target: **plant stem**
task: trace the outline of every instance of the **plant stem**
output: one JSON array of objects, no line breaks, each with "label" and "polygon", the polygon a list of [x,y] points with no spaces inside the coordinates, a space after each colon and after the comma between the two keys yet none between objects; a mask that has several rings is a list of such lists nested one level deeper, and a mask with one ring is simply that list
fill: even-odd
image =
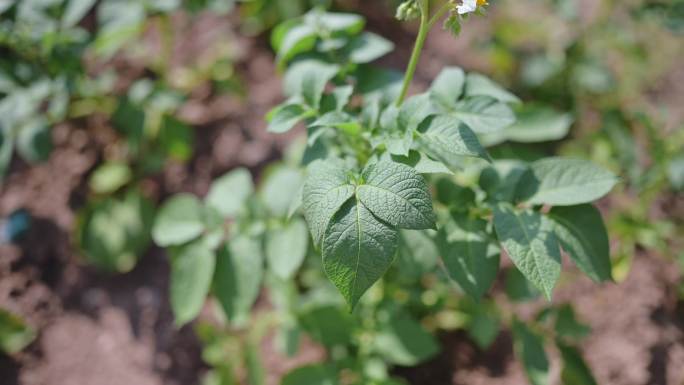
[{"label": "plant stem", "polygon": [[440,8],[432,17],[428,23],[428,29],[431,29],[434,25],[437,22],[451,9],[453,5],[452,5],[451,1],[446,1]]},{"label": "plant stem", "polygon": [[421,11],[420,26],[418,34],[405,76],[401,92],[396,101],[396,105],[397,107],[401,106],[407,96],[408,90],[414,76],[426,38],[430,29],[429,10],[429,0],[421,0]]}]

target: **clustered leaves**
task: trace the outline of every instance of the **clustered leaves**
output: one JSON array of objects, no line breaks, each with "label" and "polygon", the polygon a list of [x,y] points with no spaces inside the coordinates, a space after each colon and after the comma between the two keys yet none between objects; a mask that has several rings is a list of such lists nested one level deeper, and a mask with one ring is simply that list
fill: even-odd
[{"label": "clustered leaves", "polygon": [[[444,69],[427,92],[413,96],[400,105],[393,102],[397,95],[397,76],[392,72],[354,61],[348,45],[362,34],[357,28],[363,21],[348,14],[325,14],[314,12],[303,17],[308,23],[317,24],[313,20],[345,20],[344,27],[335,24],[337,48],[331,49],[330,34],[301,35],[297,27],[280,27],[275,40],[290,43],[277,45],[279,58],[288,58],[289,66],[285,74],[285,91],[289,98],[270,115],[271,132],[283,132],[304,121],[309,135],[304,163],[309,165],[303,195],[304,212],[316,246],[321,249],[324,271],[353,308],[366,290],[383,275],[393,261],[399,242],[398,230],[440,228],[437,239],[446,269],[463,290],[477,298],[485,294],[495,279],[499,263],[498,250],[504,250],[525,277],[550,298],[561,271],[561,248],[567,253],[585,273],[597,281],[611,279],[606,234],[600,215],[586,204],[607,194],[618,180],[612,173],[586,161],[576,159],[550,158],[530,163],[493,160],[482,142],[497,143],[519,137],[526,142],[525,130],[541,130],[543,125],[516,127],[516,110],[527,121],[554,122],[561,134],[569,125],[568,119],[546,108],[523,107],[518,98],[483,75],[452,67]],[[468,193],[468,201],[446,201],[434,214],[428,181],[437,181]],[[458,175],[471,174],[480,175],[475,182],[464,186],[456,183]],[[309,50],[292,54],[292,47],[304,44]],[[546,140],[545,133],[538,140],[533,131],[529,141]],[[550,213],[539,209],[544,205],[555,206]],[[374,58],[386,51],[376,47]],[[590,212],[584,215],[569,215],[570,212]]]}]

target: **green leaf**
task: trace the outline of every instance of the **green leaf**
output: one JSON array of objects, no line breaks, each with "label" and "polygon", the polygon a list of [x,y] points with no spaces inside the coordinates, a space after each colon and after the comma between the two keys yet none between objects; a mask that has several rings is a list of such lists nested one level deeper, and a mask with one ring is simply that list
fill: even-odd
[{"label": "green leaf", "polygon": [[475,206],[476,200],[476,193],[470,188],[461,186],[457,184],[450,178],[439,178],[435,184],[436,196],[438,201],[454,211],[467,212],[470,208]]},{"label": "green leaf", "polygon": [[287,216],[294,201],[301,198],[301,191],[304,180],[304,174],[298,169],[282,165],[280,165],[269,170],[265,180],[260,190],[260,197],[271,214],[276,217],[283,218]]},{"label": "green leaf", "polygon": [[348,114],[340,111],[332,111],[325,114],[308,126],[309,128],[322,127],[332,127],[343,131],[351,135],[358,135],[361,129],[361,125],[355,118]]},{"label": "green leaf", "polygon": [[295,25],[288,29],[286,33],[281,30],[276,30],[274,36],[282,35],[282,37],[276,37],[276,42],[275,47],[277,51],[277,60],[280,65],[282,65],[299,54],[312,50],[315,46],[317,39],[317,35],[316,31],[312,26],[303,24],[305,25]]},{"label": "green leaf", "polygon": [[406,366],[414,366],[431,358],[439,352],[439,344],[431,334],[422,327],[423,326],[407,314],[392,315],[386,323],[382,324],[378,332],[373,341],[374,349],[387,361],[392,364]]},{"label": "green leaf", "polygon": [[515,351],[522,363],[528,378],[532,385],[550,385],[549,370],[549,362],[544,347],[543,339],[538,335],[530,330],[525,324],[515,319],[512,326],[515,345]]},{"label": "green leaf", "polygon": [[365,32],[360,35],[352,39],[347,49],[349,52],[349,58],[350,62],[360,64],[371,62],[391,52],[394,48],[394,44],[388,40],[376,34],[369,32]]},{"label": "green leaf", "polygon": [[363,294],[384,274],[391,264],[394,258],[398,241],[398,234],[396,230],[375,217],[360,201],[353,199],[346,202],[330,221],[330,225],[326,230],[322,245],[323,265],[326,274],[341,293],[349,305],[353,309]]},{"label": "green leaf", "polygon": [[520,143],[530,143],[552,141],[562,139],[567,136],[570,128],[573,122],[573,117],[567,113],[561,113],[547,107],[530,105],[521,108],[516,114],[516,123],[506,129],[506,135],[509,140]]},{"label": "green leaf", "polygon": [[573,347],[558,342],[557,345],[561,353],[563,364],[563,368],[561,374],[561,379],[564,385],[598,385],[589,367],[583,359],[579,350]]},{"label": "green leaf", "polygon": [[267,235],[266,244],[266,255],[269,266],[272,272],[279,277],[285,279],[289,279],[294,275],[301,265],[306,255],[308,246],[309,236],[306,225],[302,219],[295,219],[282,227],[270,230]]},{"label": "green leaf", "polygon": [[304,213],[315,244],[320,245],[331,218],[335,215],[342,205],[354,195],[355,189],[349,182],[348,170],[344,166],[343,162],[338,160],[314,161],[308,168],[308,175],[303,186],[303,195]]},{"label": "green leaf", "polygon": [[193,129],[183,122],[170,115],[164,115],[158,137],[158,141],[164,152],[174,159],[181,161],[186,161],[192,156],[194,140]]},{"label": "green leaf", "polygon": [[19,317],[3,309],[0,309],[0,351],[1,351],[7,354],[16,354],[28,346],[36,337],[36,332],[30,327]]},{"label": "green leaf", "polygon": [[336,376],[332,370],[327,366],[319,364],[314,364],[297,368],[291,371],[284,376],[281,382],[281,385],[337,385],[338,381]]},{"label": "green leaf", "polygon": [[402,131],[414,132],[423,121],[432,115],[434,115],[436,112],[432,104],[428,93],[423,93],[425,94],[415,95],[404,102],[398,112],[397,121],[398,126]]},{"label": "green leaf", "polygon": [[578,340],[587,336],[591,333],[591,328],[577,320],[573,307],[569,303],[559,308],[556,317],[555,327],[556,335],[560,338],[567,338],[573,340]]},{"label": "green leaf", "polygon": [[289,131],[298,123],[303,120],[313,116],[314,112],[302,105],[294,103],[296,104],[289,104],[277,107],[274,111],[269,114],[269,122],[267,130],[272,133],[284,133]]},{"label": "green leaf", "polygon": [[211,281],[216,263],[216,257],[203,241],[199,241],[181,247],[172,251],[171,256],[170,295],[171,306],[174,314],[176,325],[181,326],[194,319],[200,312],[210,288]]},{"label": "green leaf", "polygon": [[402,273],[417,278],[422,276],[422,274],[433,271],[437,264],[439,257],[439,251],[435,242],[428,231],[424,230],[422,231],[400,230],[400,244],[398,250],[398,262],[402,269]]},{"label": "green leaf", "polygon": [[470,315],[470,319],[467,326],[467,331],[469,335],[481,349],[488,349],[495,340],[499,334],[501,329],[501,323],[498,315],[496,311],[496,303],[488,301],[483,303],[474,303],[466,309]]},{"label": "green leaf", "polygon": [[441,162],[450,169],[460,169],[463,165],[464,157],[471,157],[480,158],[489,161],[489,156],[486,151],[481,145],[476,135],[464,124],[457,119],[446,115],[441,115],[431,119],[424,131],[418,135],[417,144],[418,149],[432,158]]},{"label": "green leaf", "polygon": [[463,95],[466,77],[464,72],[461,68],[455,67],[445,67],[433,82],[429,91],[432,99],[444,110],[447,111],[451,109],[461,97]]},{"label": "green leaf", "polygon": [[347,106],[354,92],[354,87],[350,85],[341,86],[335,87],[331,93],[324,95],[321,104],[321,111],[329,112],[330,111],[337,111],[342,112],[345,106]]},{"label": "green leaf", "polygon": [[535,211],[530,210],[518,211],[509,205],[502,204],[495,207],[494,214],[494,224],[499,240],[503,247],[518,269],[537,287],[550,299],[555,285],[560,275],[561,268],[560,251],[558,241],[553,232],[553,225],[546,217]]},{"label": "green leaf", "polygon": [[589,161],[577,159],[563,158],[556,157],[539,160],[531,164],[531,171],[522,178],[518,185],[518,197],[531,204],[545,204],[557,206],[571,206],[594,201],[602,197],[612,190],[618,180],[613,173]]},{"label": "green leaf", "polygon": [[499,253],[488,253],[489,241],[486,231],[487,221],[458,215],[452,217],[440,231],[438,239],[441,254],[449,276],[456,281],[465,292],[477,301],[489,290],[495,280],[499,267],[500,258]]},{"label": "green leaf", "polygon": [[516,189],[519,182],[529,171],[528,165],[524,162],[517,160],[497,160],[489,167],[482,170],[479,181],[480,186],[487,194],[490,201],[515,203],[516,199]]},{"label": "green leaf", "polygon": [[667,173],[670,183],[674,189],[679,191],[684,190],[684,153],[673,158],[670,162],[668,166]]},{"label": "green leaf", "polygon": [[358,14],[344,13],[322,12],[318,9],[314,9],[304,16],[304,21],[306,24],[316,26],[317,29],[325,34],[341,35],[353,35],[359,33],[363,28],[365,24],[364,18]]},{"label": "green leaf", "polygon": [[332,348],[336,346],[345,346],[350,343],[354,329],[354,321],[352,317],[337,306],[325,305],[308,309],[299,316],[299,320],[303,328],[312,339],[328,348]]},{"label": "green leaf", "polygon": [[413,168],[420,174],[453,174],[443,163],[433,160],[423,153],[413,150],[411,150],[407,156],[395,155],[390,155],[389,157],[392,161],[404,164]]},{"label": "green leaf", "polygon": [[114,161],[116,162],[108,162],[104,163],[97,168],[90,177],[89,184],[92,191],[96,193],[105,194],[114,192],[129,182],[133,176],[130,168],[126,163]]},{"label": "green leaf", "polygon": [[553,230],[563,249],[581,270],[596,282],[612,280],[609,241],[607,231],[600,213],[592,204],[584,204],[579,206],[555,207],[549,212],[549,216],[553,223]]},{"label": "green leaf", "polygon": [[202,204],[194,195],[188,194],[180,194],[171,198],[162,206],[157,215],[152,230],[152,236],[156,244],[163,247],[183,244],[199,237],[205,228],[204,219],[204,208]]},{"label": "green leaf", "polygon": [[412,168],[403,164],[385,161],[381,161],[377,163],[368,165],[362,173],[364,184],[357,186],[356,193],[357,197],[363,204],[370,211],[377,217],[393,226],[409,229],[426,229],[435,228],[435,220],[430,193],[425,179]]},{"label": "green leaf", "polygon": [[230,320],[239,324],[244,323],[249,316],[250,311],[260,292],[263,270],[263,256],[259,240],[243,235],[239,235],[229,241],[226,247],[221,248],[217,257],[217,266],[214,278],[214,293],[221,304],[227,316]]},{"label": "green leaf", "polygon": [[289,68],[285,75],[284,84],[284,91],[287,96],[292,97],[301,97],[302,101],[314,109],[318,109],[326,84],[335,77],[339,70],[339,66],[326,63],[316,60],[309,59],[296,62]]},{"label": "green leaf", "polygon": [[502,130],[516,122],[515,115],[509,106],[492,98],[483,96],[481,97],[471,98],[460,101],[453,108],[449,114],[459,119],[477,134],[486,134]]},{"label": "green leaf", "polygon": [[16,143],[16,149],[23,159],[29,162],[34,163],[47,160],[53,147],[50,128],[44,119],[37,118],[22,126],[17,134]]},{"label": "green leaf", "polygon": [[4,127],[0,126],[0,182],[2,182],[6,173],[9,168],[14,148],[14,142],[3,130]]},{"label": "green leaf", "polygon": [[247,200],[254,193],[254,188],[250,172],[246,169],[238,168],[224,175],[213,182],[205,199],[207,205],[216,209],[225,217],[234,217],[242,211]]},{"label": "green leaf", "polygon": [[490,79],[483,75],[476,73],[469,73],[466,78],[465,91],[466,96],[469,97],[484,96],[491,97],[503,103],[520,103],[520,99]]},{"label": "green leaf", "polygon": [[516,110],[516,122],[510,126],[501,131],[495,132],[489,134],[481,135],[482,142],[488,147],[500,144],[506,141],[510,141],[520,143],[533,143],[559,140],[567,136],[570,128],[573,122],[572,116],[567,113],[560,113],[549,107],[530,105],[525,105]]},{"label": "green leaf", "polygon": [[511,268],[507,270],[505,278],[505,289],[507,297],[513,302],[522,302],[531,301],[537,299],[541,294],[531,282],[525,278],[525,277],[517,268]]},{"label": "green leaf", "polygon": [[78,243],[88,261],[103,269],[121,272],[128,272],[133,268],[141,255],[147,248],[150,242],[150,234],[154,213],[153,204],[139,193],[133,191],[128,193],[121,199],[109,198],[88,206],[83,212],[78,225]]}]

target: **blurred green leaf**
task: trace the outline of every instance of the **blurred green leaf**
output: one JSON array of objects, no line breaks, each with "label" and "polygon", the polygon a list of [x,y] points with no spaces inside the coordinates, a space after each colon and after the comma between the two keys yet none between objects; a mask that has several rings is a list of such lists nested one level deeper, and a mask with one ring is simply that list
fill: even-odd
[{"label": "blurred green leaf", "polygon": [[241,168],[233,170],[217,179],[213,182],[205,199],[207,205],[216,209],[225,217],[235,217],[243,210],[248,199],[254,192],[254,188],[250,172],[247,169]]},{"label": "blurred green leaf", "polygon": [[433,336],[422,327],[423,326],[407,314],[393,315],[387,322],[381,325],[373,341],[374,349],[390,363],[397,365],[408,366],[414,366],[431,358],[437,354],[440,350],[439,345]]},{"label": "blurred green leaf", "polygon": [[269,230],[266,240],[266,256],[270,270],[279,277],[283,279],[289,279],[293,277],[303,262],[307,252],[309,241],[309,233],[305,222],[300,219],[295,219],[280,227]]},{"label": "blurred green leaf", "polygon": [[201,310],[209,290],[216,263],[216,257],[210,248],[201,240],[171,250],[170,299],[176,325],[181,326],[194,319]]},{"label": "blurred green leaf", "polygon": [[371,62],[387,54],[393,50],[395,44],[376,34],[368,32],[365,32],[352,39],[347,49],[350,62],[359,64]]},{"label": "blurred green leaf", "polygon": [[516,96],[485,76],[477,73],[470,73],[466,75],[465,92],[466,97],[471,97],[484,96],[493,98],[503,103],[519,103],[520,99]]},{"label": "blurred green leaf", "polygon": [[549,362],[544,347],[544,342],[542,338],[531,330],[525,324],[518,320],[514,320],[513,325],[513,332],[516,354],[523,364],[526,374],[532,385],[550,385]]},{"label": "blurred green leaf", "polygon": [[581,323],[577,320],[573,307],[567,304],[560,307],[557,312],[556,317],[555,330],[558,337],[563,338],[567,338],[573,340],[577,340],[585,337],[590,334],[591,330],[588,326]]},{"label": "blurred green leaf", "polygon": [[36,337],[36,332],[26,324],[22,319],[15,315],[10,313],[4,309],[0,309],[0,350],[7,354],[14,354],[19,352],[28,346]]},{"label": "blurred green leaf", "polygon": [[291,371],[284,376],[281,382],[281,385],[337,385],[338,381],[336,376],[332,370],[328,366],[317,364],[306,366],[297,368]]},{"label": "blurred green leaf", "polygon": [[213,291],[221,304],[224,311],[229,319],[239,325],[244,324],[248,319],[249,313],[260,292],[263,275],[263,267],[264,259],[260,240],[244,235],[238,235],[227,243],[227,245],[219,250],[216,273],[213,280]]},{"label": "blurred green leaf", "polygon": [[192,156],[194,139],[193,131],[192,127],[169,115],[164,115],[160,129],[158,140],[164,151],[168,155],[173,158],[182,161],[186,161]]},{"label": "blurred green leaf", "polygon": [[130,191],[121,199],[111,197],[99,202],[91,204],[82,212],[78,227],[78,242],[88,261],[103,269],[125,272],[130,271],[135,265],[138,259],[148,246],[150,241],[150,234],[154,213],[153,204],[136,191]]},{"label": "blurred green leaf", "polygon": [[163,247],[183,244],[199,237],[205,229],[205,210],[202,204],[194,195],[188,194],[179,194],[172,197],[162,205],[157,215],[152,231],[152,235],[156,244]]},{"label": "blurred green leaf", "polygon": [[299,316],[302,327],[309,335],[314,340],[329,348],[340,345],[343,346],[347,345],[351,342],[351,338],[354,327],[354,322],[349,313],[339,307],[331,305],[326,305],[309,308],[303,311]]},{"label": "blurred green leaf", "polygon": [[443,261],[450,278],[456,281],[463,291],[476,300],[480,299],[491,287],[496,277],[499,267],[499,253],[489,253],[489,237],[486,232],[487,222],[483,220],[454,215],[440,230],[438,243]]},{"label": "blurred green leaf", "polygon": [[421,277],[424,274],[433,271],[437,265],[439,257],[439,252],[434,240],[430,234],[429,230],[400,230],[400,236],[397,261],[403,274],[417,278]]},{"label": "blurred green leaf", "polygon": [[535,286],[531,284],[519,270],[515,268],[507,269],[505,280],[505,287],[506,293],[509,299],[515,302],[533,301],[539,297],[541,293]]},{"label": "blurred green leaf", "polygon": [[269,171],[264,182],[260,190],[260,198],[273,216],[283,218],[288,214],[290,208],[300,192],[304,181],[304,175],[300,170],[292,167],[284,166],[276,166]]},{"label": "blurred green leaf", "polygon": [[590,369],[583,359],[578,349],[559,342],[557,344],[562,356],[563,364],[563,368],[561,374],[561,379],[564,385],[598,385]]},{"label": "blurred green leaf", "polygon": [[91,176],[89,181],[89,185],[92,191],[96,193],[103,194],[113,193],[128,183],[132,179],[133,175],[129,166],[125,163],[113,161],[104,163],[97,167]]},{"label": "blurred green leaf", "polygon": [[42,118],[37,118],[31,120],[19,129],[16,140],[16,148],[18,152],[26,161],[34,163],[47,160],[52,149],[52,144],[51,131],[46,121]]}]

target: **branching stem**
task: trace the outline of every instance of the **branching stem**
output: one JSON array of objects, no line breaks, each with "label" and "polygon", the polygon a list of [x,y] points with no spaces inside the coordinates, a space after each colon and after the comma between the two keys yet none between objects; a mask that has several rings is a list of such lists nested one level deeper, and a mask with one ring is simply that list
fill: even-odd
[{"label": "branching stem", "polygon": [[400,94],[396,101],[396,106],[398,107],[402,105],[408,93],[408,90],[412,81],[428,34],[432,27],[448,12],[452,5],[451,0],[445,2],[432,17],[430,17],[429,0],[420,0],[420,5],[421,13],[419,30],[405,76]]}]

